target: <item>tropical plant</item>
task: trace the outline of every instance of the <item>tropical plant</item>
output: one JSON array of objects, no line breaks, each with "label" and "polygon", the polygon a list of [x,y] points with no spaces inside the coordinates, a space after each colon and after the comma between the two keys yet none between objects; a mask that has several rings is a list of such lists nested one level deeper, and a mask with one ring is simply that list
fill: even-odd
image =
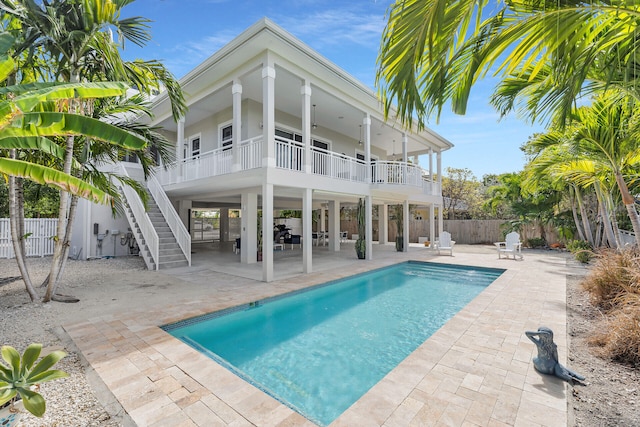
[{"label": "tropical plant", "polygon": [[396,226],[396,239],[395,243],[396,251],[401,252],[404,248],[403,235],[404,229],[403,204],[399,204],[395,205],[394,214]]},{"label": "tropical plant", "polygon": [[471,89],[477,81],[490,73],[500,76],[501,83],[496,90],[493,103],[503,115],[516,108],[530,119],[555,116],[565,118],[571,114],[578,99],[614,86],[638,99],[638,73],[635,64],[640,46],[637,42],[639,4],[620,0],[583,2],[572,0],[562,2],[517,0],[491,2],[484,0],[396,0],[389,9],[387,25],[383,33],[376,81],[387,111],[396,103],[400,121],[410,124],[417,118],[419,126],[423,126],[429,116],[440,113],[445,103],[450,102],[453,112],[465,114]]},{"label": "tropical plant", "polygon": [[593,249],[591,245],[587,242],[582,240],[575,240],[567,242],[567,250],[573,254],[576,260],[580,262],[585,264],[589,262],[593,256]]},{"label": "tropical plant", "polygon": [[358,238],[355,243],[355,248],[357,255],[358,259],[366,259],[366,215],[365,202],[363,198],[359,198],[358,202],[356,216],[357,220],[358,234]]},{"label": "tropical plant", "polygon": [[0,363],[0,407],[8,402],[12,402],[21,397],[25,409],[37,417],[42,417],[46,410],[45,399],[36,389],[40,383],[68,377],[68,374],[60,370],[54,370],[50,369],[67,354],[63,351],[59,350],[49,353],[36,364],[42,349],[42,344],[34,343],[26,348],[22,356],[12,346],[2,346],[1,351],[2,357],[7,364]]},{"label": "tropical plant", "polygon": [[[6,27],[13,30],[20,42],[15,46],[16,56],[26,51],[30,53],[21,68],[36,76],[72,82],[96,81],[125,81],[144,94],[151,94],[160,90],[161,86],[167,89],[171,102],[174,119],[178,119],[186,109],[181,90],[173,76],[157,61],[123,61],[118,50],[128,40],[141,46],[149,40],[148,20],[140,17],[120,18],[122,9],[133,0],[118,1],[88,0],[81,1],[59,0],[36,2],[28,0],[1,0],[0,5],[4,22],[11,23]],[[54,253],[44,301],[49,301],[53,297],[67,258],[70,237],[77,199],[62,196],[60,200],[58,228]],[[76,139],[73,135],[66,138],[64,162],[61,169],[69,175],[73,169]],[[118,38],[117,44],[112,39],[112,30],[116,31]],[[102,182],[108,182],[107,178],[97,178]],[[86,114],[87,110],[74,112]]]},{"label": "tropical plant", "polygon": [[[61,161],[65,154],[55,142],[53,138],[84,134],[97,140],[107,141],[128,149],[139,150],[146,146],[146,141],[131,133],[99,120],[79,114],[70,113],[59,107],[72,103],[80,103],[84,99],[94,99],[102,97],[109,97],[126,93],[127,86],[121,83],[43,84],[15,85],[2,88],[0,93],[9,95],[6,100],[0,102],[0,148],[5,155],[0,155],[0,173],[9,177],[9,210],[11,218],[11,234],[17,261],[28,293],[33,301],[37,297],[24,260],[24,242],[21,238],[24,234],[18,225],[18,207],[21,201],[16,198],[16,177],[27,178],[38,183],[53,186],[77,196],[88,198],[97,203],[109,203],[112,199],[112,195],[85,181],[70,174],[51,167],[18,158],[20,154],[37,151],[56,161]],[[12,71],[13,61],[9,56],[0,57],[0,69],[4,70],[4,74],[0,74],[0,81],[5,81]],[[3,40],[7,40],[6,35],[0,35]]]}]

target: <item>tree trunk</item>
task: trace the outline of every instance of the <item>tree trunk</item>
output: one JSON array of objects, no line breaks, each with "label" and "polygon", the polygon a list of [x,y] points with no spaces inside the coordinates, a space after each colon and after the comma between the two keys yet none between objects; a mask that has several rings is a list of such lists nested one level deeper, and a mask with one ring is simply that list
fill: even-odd
[{"label": "tree trunk", "polygon": [[[28,270],[24,249],[24,245],[21,241],[24,239],[24,235],[19,233],[21,228],[18,224],[22,221],[19,215],[19,211],[17,197],[16,178],[12,176],[9,176],[9,205],[10,223],[12,242],[18,267],[21,273],[23,281],[25,284],[26,290],[32,302],[39,298],[33,286]],[[12,149],[11,157],[15,159],[15,151]]]},{"label": "tree trunk", "polygon": [[574,224],[578,233],[579,239],[583,241],[586,240],[584,231],[579,219],[577,211],[578,197],[578,193],[576,188],[572,186],[573,191],[571,193],[572,196],[571,199],[572,217],[573,215]]},{"label": "tree trunk", "polygon": [[627,210],[633,229],[635,235],[636,245],[640,247],[640,219],[637,211],[635,207],[635,199],[631,194],[622,175],[619,171],[616,175],[616,180],[621,194],[622,200]]},{"label": "tree trunk", "polygon": [[594,248],[595,246],[594,236],[589,219],[588,213],[585,206],[583,202],[581,193],[578,187],[575,187],[576,194],[576,198],[580,211],[580,216],[581,216],[584,229],[587,240]]},{"label": "tree trunk", "polygon": [[610,217],[610,212],[605,202],[605,198],[603,194],[599,184],[596,182],[594,186],[598,200],[600,205],[600,209],[602,222],[606,236],[610,246],[614,249],[617,249],[617,245],[611,222]]},{"label": "tree trunk", "polygon": [[[55,281],[54,289],[58,289],[57,288],[64,274],[64,271],[67,264],[70,247],[70,242],[72,235],[73,222],[77,211],[78,197],[76,196],[72,196],[69,211],[69,215],[65,232],[63,247],[63,255],[59,261],[59,268],[58,275]],[[55,291],[54,294],[55,297]]]},{"label": "tree trunk", "polygon": [[[58,281],[58,276],[60,271],[60,267],[62,263],[61,259],[64,255],[64,247],[66,230],[68,222],[69,201],[69,194],[65,191],[60,191],[60,203],[56,238],[53,257],[52,258],[51,267],[48,279],[47,289],[42,302],[47,302],[51,301],[52,297],[55,292]],[[73,150],[75,140],[73,136],[69,136],[67,139],[63,172],[71,175],[71,168],[73,157]]]},{"label": "tree trunk", "polygon": [[26,235],[25,226],[24,203],[24,179],[20,178],[15,178],[16,193],[17,213],[17,221],[16,226],[18,227],[18,231],[20,238],[19,240],[21,248],[21,256],[26,260]]}]

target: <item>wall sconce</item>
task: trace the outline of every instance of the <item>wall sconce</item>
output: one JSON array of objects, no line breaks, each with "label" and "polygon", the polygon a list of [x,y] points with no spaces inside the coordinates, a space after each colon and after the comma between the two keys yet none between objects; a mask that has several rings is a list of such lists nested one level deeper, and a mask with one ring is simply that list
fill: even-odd
[{"label": "wall sconce", "polygon": [[259,123],[259,128],[262,129],[263,129],[263,123],[261,120]]},{"label": "wall sconce", "polygon": [[316,104],[313,104],[313,118],[312,129],[317,129],[316,116]]}]

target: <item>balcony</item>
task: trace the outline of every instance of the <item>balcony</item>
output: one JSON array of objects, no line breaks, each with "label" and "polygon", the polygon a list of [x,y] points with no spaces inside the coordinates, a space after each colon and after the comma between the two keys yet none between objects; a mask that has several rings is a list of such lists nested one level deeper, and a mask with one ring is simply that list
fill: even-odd
[{"label": "balcony", "polygon": [[[426,172],[418,166],[410,163],[398,161],[373,161],[370,169],[363,160],[312,146],[311,150],[309,173],[338,180],[384,185],[407,186],[421,189],[423,194],[440,195],[440,187],[437,182],[432,182]],[[229,174],[233,172],[233,157],[231,148],[225,147],[203,153],[168,165],[166,169],[158,168],[155,176],[162,185],[178,184],[195,180]],[[275,143],[276,168],[306,173],[305,149],[302,143],[277,136]],[[239,150],[239,172],[262,167],[262,136],[240,142]]]}]

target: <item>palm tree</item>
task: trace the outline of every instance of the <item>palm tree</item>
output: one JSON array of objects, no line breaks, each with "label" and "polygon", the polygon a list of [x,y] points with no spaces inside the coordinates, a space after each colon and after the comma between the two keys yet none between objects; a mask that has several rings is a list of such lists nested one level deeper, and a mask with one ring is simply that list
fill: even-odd
[{"label": "palm tree", "polygon": [[[64,101],[81,100],[80,96],[88,97],[92,99],[126,93],[126,85],[114,83],[106,84],[55,84],[31,86],[23,85],[4,87],[0,93],[10,94],[5,101],[0,102],[0,173],[9,177],[10,195],[11,231],[16,259],[28,293],[33,302],[37,296],[29,276],[24,256],[24,246],[23,233],[14,218],[20,217],[17,193],[16,177],[27,178],[39,183],[54,186],[73,195],[92,199],[94,202],[107,203],[113,200],[111,196],[95,186],[87,182],[53,168],[27,160],[18,158],[19,154],[37,151],[52,159],[62,159],[64,151],[50,139],[54,137],[84,134],[105,140],[124,148],[139,150],[146,145],[146,140],[110,124],[85,116],[46,110],[55,105],[54,101]],[[0,69],[5,73],[0,75],[0,82],[5,80],[11,71],[13,60],[6,56],[0,62]]]},{"label": "palm tree", "polygon": [[[176,120],[183,115],[186,109],[181,90],[172,75],[157,61],[123,61],[118,50],[128,40],[141,46],[149,40],[148,20],[140,17],[120,19],[121,9],[133,0],[87,0],[80,2],[68,0],[55,0],[38,3],[28,0],[0,0],[0,8],[4,13],[5,20],[11,19],[20,24],[12,26],[25,35],[22,44],[15,49],[19,51],[39,49],[47,56],[50,67],[42,71],[41,76],[49,72],[49,77],[71,82],[103,80],[124,81],[131,84],[142,93],[149,94],[165,86],[172,101],[173,116]],[[70,200],[61,193],[57,239],[44,302],[49,301],[53,296],[66,262],[66,256],[77,199]],[[72,172],[75,138],[71,136],[67,138],[63,171],[68,174]],[[113,42],[111,29],[115,29],[118,37],[118,43]],[[31,63],[32,67],[40,65]]]},{"label": "palm tree", "polygon": [[524,114],[533,120],[543,117],[557,116],[565,120],[574,108],[576,99],[615,86],[639,100],[637,62],[639,48],[637,32],[640,4],[620,0],[584,2],[569,0],[563,2],[518,0],[491,2],[484,0],[397,0],[390,8],[378,59],[377,84],[388,114],[392,104],[396,104],[400,120],[410,125],[415,119],[421,127],[432,114],[439,116],[445,103],[450,102],[453,112],[464,114],[471,89],[477,80],[491,73],[502,77],[503,84],[496,94],[494,103],[503,114],[519,106]]},{"label": "palm tree", "polygon": [[[592,106],[579,108],[573,118],[572,124],[562,129],[553,129],[537,138],[533,143],[541,154],[528,166],[539,175],[549,174],[571,182],[581,189],[588,186],[594,189],[604,212],[602,216],[609,241],[614,247],[618,239],[608,221],[616,219],[613,213],[615,205],[611,189],[617,187],[635,233],[640,232],[640,222],[635,206],[635,199],[629,188],[635,179],[640,161],[640,147],[637,142],[640,129],[640,117],[636,114],[637,103],[627,98],[627,102],[620,102],[617,92],[604,94],[595,99]],[[636,241],[640,244],[640,236],[636,233]]]}]

